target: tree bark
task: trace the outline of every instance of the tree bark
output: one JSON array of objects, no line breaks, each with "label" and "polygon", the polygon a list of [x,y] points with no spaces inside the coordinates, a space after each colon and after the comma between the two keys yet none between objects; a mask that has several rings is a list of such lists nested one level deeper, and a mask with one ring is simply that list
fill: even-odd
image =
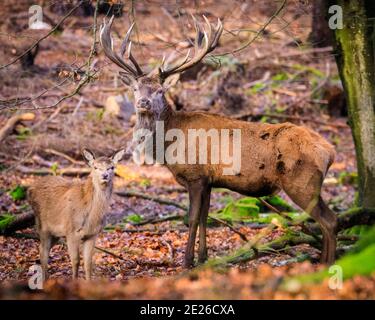
[{"label": "tree bark", "polygon": [[343,13],[343,29],[335,29],[336,47],[336,58],[339,71],[346,95],[348,105],[349,121],[351,127],[355,145],[359,180],[359,201],[358,206],[366,208],[375,208],[375,4],[373,0],[362,0],[354,1],[340,0],[330,1],[330,4],[335,4],[341,6]]},{"label": "tree bark", "polygon": [[333,42],[333,34],[328,25],[327,21],[326,0],[314,0],[312,6],[313,4],[312,13],[312,28],[311,32],[309,36],[309,41],[313,47],[325,47],[332,46]]}]

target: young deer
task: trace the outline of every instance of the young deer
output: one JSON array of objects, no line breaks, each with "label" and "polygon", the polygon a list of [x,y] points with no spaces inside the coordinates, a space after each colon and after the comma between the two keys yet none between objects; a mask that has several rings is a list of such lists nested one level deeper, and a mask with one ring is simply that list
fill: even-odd
[{"label": "young deer", "polygon": [[[323,235],[322,262],[332,263],[335,257],[336,239],[336,216],[323,201],[320,194],[323,181],[328,169],[334,160],[335,153],[333,147],[319,135],[308,129],[288,123],[278,124],[271,124],[244,122],[205,112],[175,112],[165,99],[165,92],[180,73],[194,66],[216,47],[223,28],[219,19],[217,26],[213,28],[205,17],[208,33],[194,20],[197,32],[194,49],[194,55],[191,59],[188,54],[184,59],[172,66],[165,66],[165,59],[156,72],[145,74],[131,53],[129,41],[132,25],[127,33],[119,56],[114,52],[110,30],[114,18],[101,27],[100,38],[101,44],[107,57],[125,71],[119,73],[124,83],[132,88],[134,93],[137,119],[135,129],[147,129],[153,133],[149,136],[156,140],[156,131],[157,121],[163,121],[165,133],[173,129],[182,130],[184,138],[189,137],[189,129],[203,129],[206,133],[211,129],[228,129],[232,131],[240,129],[241,135],[240,146],[235,146],[231,141],[229,148],[233,152],[239,148],[241,164],[240,170],[233,175],[223,175],[223,169],[229,166],[224,162],[203,164],[198,161],[187,163],[170,163],[166,164],[178,182],[188,190],[190,202],[189,211],[189,231],[184,263],[184,267],[191,267],[194,262],[194,248],[197,228],[199,224],[199,263],[207,259],[206,236],[206,224],[212,187],[223,187],[245,195],[258,197],[273,194],[283,189],[296,204],[311,215],[319,224]],[[195,147],[206,148],[206,154],[210,155],[217,146],[197,143]],[[126,52],[132,65],[120,57]],[[173,143],[164,138],[165,150]],[[154,148],[151,155],[156,157],[157,153]],[[185,147],[185,155],[190,150]],[[184,141],[186,146],[189,141]]]},{"label": "young deer", "polygon": [[124,154],[124,150],[117,151],[112,157],[101,157],[96,159],[93,153],[87,149],[83,149],[83,156],[92,171],[86,181],[69,181],[61,177],[51,176],[42,178],[35,182],[28,190],[28,199],[34,211],[37,229],[40,239],[40,257],[44,280],[47,276],[48,260],[50,248],[59,237],[66,237],[69,255],[72,263],[73,278],[77,278],[80,259],[79,252],[79,245],[83,242],[83,255],[85,274],[86,279],[90,279],[92,272],[92,259],[96,238],[102,229],[105,215],[111,198],[115,165],[120,161]]}]

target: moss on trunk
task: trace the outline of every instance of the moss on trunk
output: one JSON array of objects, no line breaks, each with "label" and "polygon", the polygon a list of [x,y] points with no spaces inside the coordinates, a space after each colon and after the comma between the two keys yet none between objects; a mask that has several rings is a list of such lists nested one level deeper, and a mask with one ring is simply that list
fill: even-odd
[{"label": "moss on trunk", "polygon": [[343,10],[343,29],[335,29],[336,47],[337,53],[336,58],[340,74],[346,94],[348,103],[349,121],[351,127],[356,149],[357,162],[359,177],[359,205],[368,208],[375,208],[375,51],[375,6],[372,0],[360,0],[356,1],[336,0],[329,3],[336,4],[341,6]]}]

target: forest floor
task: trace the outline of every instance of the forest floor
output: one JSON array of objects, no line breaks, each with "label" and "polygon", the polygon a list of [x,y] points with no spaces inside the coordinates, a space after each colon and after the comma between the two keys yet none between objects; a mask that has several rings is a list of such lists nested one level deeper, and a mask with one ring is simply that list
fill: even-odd
[{"label": "forest floor", "polygon": [[[191,271],[182,270],[182,263],[187,237],[187,227],[182,218],[156,222],[171,215],[185,215],[184,210],[140,197],[125,197],[115,194],[107,218],[107,226],[98,239],[94,260],[96,264],[94,282],[71,281],[71,267],[64,242],[51,249],[49,268],[50,277],[43,291],[28,291],[29,268],[39,262],[38,241],[32,228],[23,230],[12,236],[0,236],[0,298],[61,299],[89,298],[162,299],[202,299],[206,298],[257,299],[375,299],[375,276],[353,278],[345,281],[341,290],[330,290],[328,281],[297,288],[279,288],[281,279],[325,268],[317,262],[319,250],[303,244],[233,265],[221,272],[201,267]],[[322,196],[337,213],[345,211],[352,206],[355,196],[355,154],[349,126],[342,105],[332,102],[341,91],[334,58],[328,50],[316,51],[304,44],[311,29],[309,8],[294,3],[269,25],[259,39],[237,54],[214,59],[187,73],[170,93],[169,99],[177,109],[209,111],[243,119],[274,123],[288,121],[309,127],[321,134],[336,147],[337,157],[326,178]],[[134,120],[129,114],[132,104],[128,102],[118,115],[108,114],[108,101],[121,94],[132,100],[131,93],[118,83],[114,67],[101,54],[94,57],[95,68],[99,69],[99,76],[83,88],[80,93],[64,101],[56,107],[36,110],[35,106],[53,105],[59,97],[74,90],[82,74],[77,66],[85,64],[92,42],[92,18],[76,15],[68,19],[67,27],[63,32],[50,36],[43,42],[32,70],[24,71],[18,63],[0,71],[1,99],[34,96],[49,87],[48,93],[35,100],[33,105],[21,105],[25,112],[32,112],[36,116],[34,121],[21,123],[0,145],[0,214],[20,214],[30,210],[25,199],[15,200],[10,191],[20,186],[27,186],[37,178],[38,169],[57,174],[63,168],[85,168],[80,156],[81,147],[89,147],[98,154],[107,154],[125,145],[129,141]],[[226,1],[205,1],[205,7],[192,7],[187,1],[176,17],[176,5],[150,6],[136,1],[135,16],[129,18],[142,22],[137,28],[137,40],[134,51],[143,63],[151,67],[157,64],[165,51],[182,50],[189,44],[176,41],[193,35],[188,13],[222,18],[226,28],[217,53],[229,52],[248,40],[255,33],[235,31],[244,28],[259,29],[273,12],[259,6],[251,7],[236,2],[237,9],[228,11]],[[167,169],[161,166],[141,166],[123,160],[116,173],[115,191],[132,191],[188,205],[187,194],[175,181]],[[246,244],[239,235],[221,224],[211,224],[208,230],[208,253],[210,258],[225,256]],[[219,188],[213,192],[210,212],[216,212],[241,196]],[[233,226],[251,240],[265,230],[267,226],[239,222]],[[275,239],[287,232],[281,225],[261,239],[260,244]],[[125,34],[128,23],[128,14],[115,21],[114,29],[121,35]],[[0,114],[1,127],[15,111],[3,109]],[[8,19],[2,19],[1,32],[10,35]],[[0,64],[12,60],[11,54],[0,56]],[[6,46],[21,46],[20,38]],[[309,261],[295,262],[304,253]],[[58,20],[51,5],[51,16]],[[63,85],[54,87],[60,81],[65,81]],[[23,21],[15,19],[21,28]],[[20,4],[20,12],[26,8]],[[3,52],[12,52],[4,47]],[[287,196],[281,196],[291,203]]]}]

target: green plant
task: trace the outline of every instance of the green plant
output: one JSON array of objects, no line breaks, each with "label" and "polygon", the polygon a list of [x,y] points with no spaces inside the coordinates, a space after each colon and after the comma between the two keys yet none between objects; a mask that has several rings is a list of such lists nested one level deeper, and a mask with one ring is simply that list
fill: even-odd
[{"label": "green plant", "polygon": [[9,194],[12,198],[15,201],[22,200],[26,198],[26,188],[27,187],[18,185],[10,191]]},{"label": "green plant", "polygon": [[220,210],[216,213],[211,214],[223,220],[232,221],[242,221],[251,218],[258,217],[259,211],[260,211],[259,206],[260,202],[257,198],[247,197],[241,199],[237,201],[231,201],[226,205],[224,209]]},{"label": "green plant", "polygon": [[[363,236],[355,245],[351,252],[350,252],[335,262],[335,266],[339,266],[342,272],[343,280],[351,278],[357,275],[364,275],[364,276],[372,274],[375,270],[375,226],[373,226],[365,232]],[[324,270],[309,274],[294,277],[286,279],[285,280],[282,286],[285,290],[290,290],[295,287],[299,288],[304,284],[320,282],[327,278],[331,275],[329,268],[324,269]]]},{"label": "green plant", "polygon": [[11,214],[7,213],[5,213],[0,215],[0,233],[2,233],[6,228],[9,224],[15,220],[15,216]]},{"label": "green plant", "polygon": [[263,82],[259,82],[255,84],[250,88],[245,91],[246,96],[247,95],[250,95],[255,94],[265,89],[266,88],[266,84],[262,83]]},{"label": "green plant", "polygon": [[[353,235],[362,236],[366,234],[371,228],[371,226],[365,225],[357,225],[345,230],[344,230],[343,234],[348,235]],[[374,241],[375,243],[375,238]]]},{"label": "green plant", "polygon": [[340,184],[346,184],[357,185],[358,183],[358,174],[355,172],[346,172],[344,171],[339,174],[338,180]]},{"label": "green plant", "polygon": [[125,219],[126,222],[130,222],[136,224],[141,223],[143,221],[143,217],[138,214],[134,214],[127,216]]},{"label": "green plant", "polygon": [[140,186],[147,187],[151,186],[151,181],[148,179],[142,179],[139,184]]},{"label": "green plant", "polygon": [[31,134],[31,129],[27,127],[23,127],[21,128],[20,128],[16,137],[17,140],[24,140],[28,138]]},{"label": "green plant", "polygon": [[[297,212],[297,210],[287,202],[279,196],[277,195],[273,195],[275,196],[270,196],[262,197],[263,200],[267,202],[280,211],[285,212]],[[268,207],[262,204],[261,205],[261,212],[269,212],[270,210]]]},{"label": "green plant", "polygon": [[317,69],[313,67],[299,64],[295,64],[291,67],[295,69],[295,70],[302,71],[306,71],[311,73],[320,78],[324,78],[325,77],[324,73]]},{"label": "green plant", "polygon": [[58,168],[58,163],[56,162],[52,164],[50,168],[54,176],[55,175],[56,177]]}]

